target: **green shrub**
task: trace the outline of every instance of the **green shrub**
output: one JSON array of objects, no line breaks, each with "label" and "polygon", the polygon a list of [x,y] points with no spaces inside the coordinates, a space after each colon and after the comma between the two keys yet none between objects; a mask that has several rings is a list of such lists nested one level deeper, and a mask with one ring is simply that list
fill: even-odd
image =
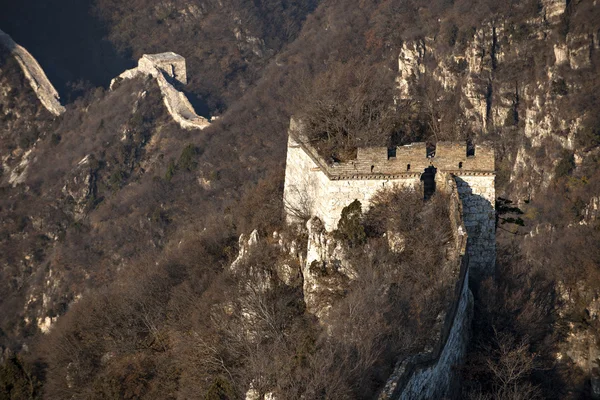
[{"label": "green shrub", "polygon": [[578,145],[588,150],[600,145],[600,117],[595,114],[586,117],[583,121],[581,129],[577,133],[576,137]]},{"label": "green shrub", "polygon": [[512,108],[507,114],[504,122],[504,126],[507,127],[512,127],[518,124],[518,114],[516,110]]},{"label": "green shrub", "polygon": [[311,274],[321,277],[323,277],[327,276],[327,271],[325,263],[322,261],[321,261],[316,260],[312,261],[309,267]]},{"label": "green shrub", "polygon": [[180,156],[178,163],[178,167],[184,170],[191,171],[195,169],[198,164],[196,160],[196,157],[198,153],[198,148],[192,144],[188,144],[183,150]]},{"label": "green shrub", "polygon": [[350,247],[355,247],[364,243],[366,239],[365,229],[361,223],[362,211],[361,201],[355,200],[347,206],[343,208],[340,221],[338,223],[337,236],[346,241]]},{"label": "green shrub", "polygon": [[165,176],[166,181],[170,182],[176,172],[176,167],[175,163],[173,159],[172,158],[169,162]]},{"label": "green shrub", "polygon": [[112,189],[115,190],[121,187],[125,180],[126,176],[124,172],[120,170],[116,170],[116,171],[112,173],[109,179],[109,183]]},{"label": "green shrub", "polygon": [[54,146],[58,145],[60,142],[62,138],[60,134],[56,133],[52,133],[50,140],[51,145]]},{"label": "green shrub", "polygon": [[564,96],[568,94],[568,88],[565,79],[561,78],[558,79],[552,82],[552,93],[555,95],[560,96]]},{"label": "green shrub", "polygon": [[226,378],[218,376],[212,383],[204,397],[207,400],[226,400],[235,398],[235,393],[231,384]]}]

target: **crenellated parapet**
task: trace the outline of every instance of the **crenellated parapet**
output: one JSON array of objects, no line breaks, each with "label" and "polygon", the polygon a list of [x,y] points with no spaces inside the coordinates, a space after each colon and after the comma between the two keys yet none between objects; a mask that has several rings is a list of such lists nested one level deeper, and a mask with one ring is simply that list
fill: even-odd
[{"label": "crenellated parapet", "polygon": [[[436,186],[444,186],[448,176],[455,177],[460,193],[468,204],[467,213],[478,213],[478,218],[483,218],[484,208],[477,200],[491,204],[489,209],[493,210],[495,197],[494,183],[495,175],[495,160],[493,147],[485,143],[469,146],[465,143],[449,142],[438,142],[434,151],[427,149],[425,143],[415,143],[394,148],[376,147],[358,149],[355,159],[343,162],[329,163],[320,156],[317,151],[302,133],[302,125],[292,118],[290,124],[284,194],[284,202],[289,223],[312,215],[319,217],[328,231],[335,230],[343,208],[356,199],[362,202],[363,209],[369,208],[371,198],[379,189],[395,186],[410,187],[414,189],[427,190],[428,183],[434,191]],[[489,216],[493,223],[496,217]],[[487,223],[485,231],[490,231]]]}]

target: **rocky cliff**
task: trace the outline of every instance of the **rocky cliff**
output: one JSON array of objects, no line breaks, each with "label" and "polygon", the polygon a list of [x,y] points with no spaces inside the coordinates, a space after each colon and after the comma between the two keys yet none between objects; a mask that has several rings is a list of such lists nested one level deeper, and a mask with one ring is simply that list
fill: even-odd
[{"label": "rocky cliff", "polygon": [[[399,49],[397,86],[400,100],[408,102],[419,99],[432,117],[432,131],[437,139],[471,138],[476,141],[488,139],[495,143],[497,176],[496,189],[498,196],[514,200],[524,211],[525,227],[515,238],[503,231],[503,227],[499,222],[498,237],[503,247],[508,242],[523,244],[527,255],[523,263],[545,263],[544,274],[559,283],[555,288],[564,298],[553,310],[559,314],[555,328],[558,336],[566,335],[557,353],[559,360],[573,362],[587,374],[594,376],[592,363],[599,359],[595,342],[596,300],[600,291],[593,274],[584,277],[580,275],[591,255],[575,257],[577,266],[567,267],[568,261],[543,255],[550,249],[572,253],[587,240],[586,226],[595,219],[599,189],[597,184],[598,122],[596,116],[598,81],[597,69],[600,46],[597,21],[598,6],[593,2],[541,1],[535,9],[514,8],[483,19],[469,28],[459,23],[460,17],[455,16],[445,21],[435,35],[427,35],[404,41]],[[531,235],[524,242],[517,236],[529,231]],[[583,326],[579,321],[580,312],[586,315]]]},{"label": "rocky cliff", "polygon": [[[566,1],[543,1],[537,13],[526,19],[503,15],[483,22],[466,34],[452,29],[453,34],[449,37],[440,32],[438,36],[403,42],[398,59],[399,74],[397,80],[401,98],[411,99],[426,87],[430,101],[438,103],[431,111],[440,119],[439,135],[447,135],[496,137],[498,144],[506,149],[500,160],[500,188],[513,198],[530,199],[551,184],[558,161],[555,155],[565,151],[577,155],[578,162],[592,155],[583,143],[591,110],[578,110],[576,104],[588,98],[586,87],[594,75],[594,61],[600,46],[597,29],[590,25],[573,26],[566,34],[564,26],[568,19],[576,20],[577,15],[568,14]],[[458,112],[454,115],[448,102],[458,105]],[[448,117],[453,120],[454,128],[443,124]]]}]

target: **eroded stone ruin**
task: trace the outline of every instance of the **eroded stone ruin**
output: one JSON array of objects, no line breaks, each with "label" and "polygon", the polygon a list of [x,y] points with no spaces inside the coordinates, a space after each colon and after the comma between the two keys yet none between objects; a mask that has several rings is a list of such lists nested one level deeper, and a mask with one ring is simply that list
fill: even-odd
[{"label": "eroded stone ruin", "polygon": [[155,78],[160,88],[164,103],[171,117],[184,129],[203,129],[209,126],[210,122],[204,117],[197,115],[193,107],[185,95],[185,94],[175,88],[174,84],[184,85],[187,84],[187,78],[185,58],[173,52],[166,52],[157,54],[144,54],[138,61],[138,67],[126,71],[111,81],[111,90],[121,79],[129,79],[140,76],[151,76]]},{"label": "eroded stone ruin", "polygon": [[60,115],[65,111],[65,107],[61,105],[59,94],[47,77],[44,71],[37,61],[26,49],[19,45],[6,33],[0,30],[0,46],[4,46],[16,59],[32,89],[44,107],[51,113],[56,116]]}]

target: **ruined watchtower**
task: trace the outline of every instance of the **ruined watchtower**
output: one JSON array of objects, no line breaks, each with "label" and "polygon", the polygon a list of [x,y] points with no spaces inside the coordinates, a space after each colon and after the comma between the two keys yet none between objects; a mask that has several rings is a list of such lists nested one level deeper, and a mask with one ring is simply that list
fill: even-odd
[{"label": "ruined watchtower", "polygon": [[455,179],[463,207],[463,217],[469,238],[468,252],[472,274],[476,276],[492,272],[495,261],[495,185],[494,152],[491,146],[484,144],[468,147],[467,143],[447,142],[438,142],[434,153],[427,149],[425,143],[417,143],[389,149],[385,147],[358,148],[356,159],[346,162],[328,164],[309,143],[303,135],[301,125],[292,118],[289,131],[284,192],[284,203],[288,222],[294,222],[308,216],[318,216],[328,231],[336,229],[343,208],[356,199],[362,203],[364,210],[369,208],[372,197],[379,189],[396,186],[408,187],[418,190],[439,190],[451,178]]},{"label": "ruined watchtower", "polygon": [[186,63],[185,58],[173,52],[164,52],[166,53],[152,54],[144,54],[138,61],[138,68],[140,71],[154,76],[156,69],[159,70],[174,81],[178,82],[186,86],[187,82]]},{"label": "ruined watchtower", "polygon": [[192,105],[184,93],[177,89],[178,86],[187,84],[186,63],[185,58],[173,52],[167,52],[156,54],[144,54],[138,61],[138,67],[127,70],[111,81],[110,89],[113,89],[117,83],[125,79],[130,79],[142,76],[151,76],[155,78],[161,91],[163,101],[169,113],[176,122],[184,129],[203,129],[211,125],[207,119],[201,116],[197,115]]}]

